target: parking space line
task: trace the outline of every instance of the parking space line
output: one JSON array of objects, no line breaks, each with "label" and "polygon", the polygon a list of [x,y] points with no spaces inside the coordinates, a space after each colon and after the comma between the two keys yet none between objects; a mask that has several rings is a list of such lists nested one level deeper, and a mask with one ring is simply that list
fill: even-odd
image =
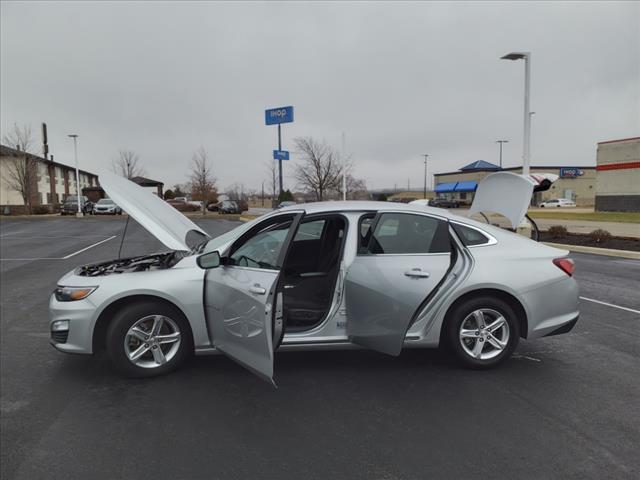
[{"label": "parking space line", "polygon": [[[10,234],[0,235],[0,238],[13,238],[18,240],[22,239],[49,238],[49,239],[54,238],[72,238],[77,239],[90,238],[94,238],[96,237],[101,238],[105,235],[31,235],[19,236],[12,233],[8,233]],[[14,232],[17,233],[23,233],[21,232]]]},{"label": "parking space line", "polygon": [[64,257],[61,258],[63,259],[67,259],[92,248],[108,241],[112,239],[117,237],[117,235],[114,235],[110,237],[101,241],[95,243],[89,246],[75,252]]},{"label": "parking space line", "polygon": [[114,235],[107,238],[86,247],[82,249],[67,255],[63,257],[50,257],[28,258],[0,258],[0,261],[20,261],[43,260],[64,260],[68,259],[88,250],[117,237],[119,235]]},{"label": "parking space line", "polygon": [[615,308],[627,311],[634,313],[640,314],[640,310],[636,310],[626,307],[624,307],[617,305],[594,299],[589,298],[580,296],[579,299],[583,300]]}]

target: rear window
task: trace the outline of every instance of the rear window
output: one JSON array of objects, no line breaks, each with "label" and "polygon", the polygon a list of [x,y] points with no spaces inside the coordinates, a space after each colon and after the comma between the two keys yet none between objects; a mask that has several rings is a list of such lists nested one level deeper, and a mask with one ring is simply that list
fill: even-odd
[{"label": "rear window", "polygon": [[452,223],[452,227],[464,245],[467,246],[481,245],[489,242],[489,238],[477,230],[475,229],[464,226],[458,224]]},{"label": "rear window", "polygon": [[[381,216],[374,229],[373,233],[369,235],[370,229],[365,236],[370,236],[367,246],[366,253],[371,254],[413,254],[444,253],[450,251],[450,244],[447,226],[446,222],[435,218],[419,215],[399,213],[386,213]],[[361,236],[363,227],[361,223]]]}]

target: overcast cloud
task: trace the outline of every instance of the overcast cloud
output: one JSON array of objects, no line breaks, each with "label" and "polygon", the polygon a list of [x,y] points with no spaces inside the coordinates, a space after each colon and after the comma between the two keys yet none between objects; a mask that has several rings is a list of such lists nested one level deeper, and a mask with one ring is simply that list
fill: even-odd
[{"label": "overcast cloud", "polygon": [[[640,5],[636,3],[414,3],[249,3],[1,2],[1,126],[4,133],[13,123],[30,124],[39,141],[40,122],[48,123],[50,149],[57,161],[72,164],[72,144],[66,134],[78,133],[81,167],[93,171],[108,165],[122,147],[138,152],[149,176],[171,185],[185,181],[192,152],[202,144],[211,156],[220,188],[238,181],[257,189],[266,176],[264,165],[277,145],[276,128],[264,126],[264,108],[295,105],[295,123],[283,125],[284,149],[291,149],[294,136],[322,137],[339,148],[341,132],[346,132],[347,148],[356,162],[356,175],[365,178],[370,188],[405,186],[411,176],[413,186],[422,185],[421,153],[431,153],[430,172],[449,171],[480,158],[497,163],[497,138],[509,139],[504,155],[507,167],[521,163],[522,136],[523,62],[500,61],[499,57],[511,51],[532,51],[532,164],[537,165],[594,165],[597,141],[640,135]],[[284,187],[294,187],[289,174]]]}]

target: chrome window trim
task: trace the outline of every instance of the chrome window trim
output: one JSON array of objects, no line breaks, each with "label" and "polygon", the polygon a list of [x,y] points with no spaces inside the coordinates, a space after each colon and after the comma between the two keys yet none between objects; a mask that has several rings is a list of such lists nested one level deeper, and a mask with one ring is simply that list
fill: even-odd
[{"label": "chrome window trim", "polygon": [[[489,246],[494,245],[498,243],[497,239],[493,236],[485,231],[477,227],[461,222],[453,220],[449,220],[450,223],[456,224],[466,228],[469,228],[478,232],[485,236],[488,240],[487,242],[475,245],[466,246],[466,248],[472,248]],[[460,240],[464,246],[464,242],[460,239]],[[459,236],[456,231],[456,236],[457,234],[459,238]]]}]

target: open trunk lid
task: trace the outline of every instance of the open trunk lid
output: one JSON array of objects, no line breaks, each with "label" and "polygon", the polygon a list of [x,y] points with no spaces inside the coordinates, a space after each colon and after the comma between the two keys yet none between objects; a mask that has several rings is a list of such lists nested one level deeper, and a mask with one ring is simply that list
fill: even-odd
[{"label": "open trunk lid", "polygon": [[533,192],[548,190],[558,178],[556,174],[547,173],[524,175],[507,172],[497,172],[486,176],[478,185],[469,214],[470,216],[476,213],[497,213],[507,218],[511,224],[512,228],[517,228],[524,218],[530,205]]}]

